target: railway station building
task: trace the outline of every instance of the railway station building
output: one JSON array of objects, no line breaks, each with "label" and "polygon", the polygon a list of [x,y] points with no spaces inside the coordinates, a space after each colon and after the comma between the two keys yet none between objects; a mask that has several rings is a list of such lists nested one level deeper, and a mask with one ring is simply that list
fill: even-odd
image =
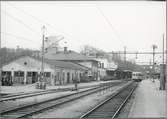
[{"label": "railway station building", "polygon": [[98,60],[95,59],[91,57],[83,55],[74,51],[68,50],[67,47],[66,48],[65,46],[63,51],[58,51],[57,48],[53,48],[55,47],[48,49],[47,54],[46,52],[45,56],[47,59],[59,61],[70,62],[83,66],[84,66],[90,69],[88,73],[88,75],[91,79],[89,80],[98,80],[99,75],[98,74]]},{"label": "railway station building", "polygon": [[100,79],[98,80],[102,80],[109,74],[106,72],[110,71],[113,71],[117,69],[117,65],[112,61],[109,61],[107,58],[103,57],[97,57],[95,58],[98,62],[98,71],[99,77]]},{"label": "railway station building", "polygon": [[[24,56],[3,66],[2,69],[2,85],[14,85],[31,84],[37,82],[39,79],[40,74],[41,70],[41,60],[27,56]],[[76,79],[77,77],[78,81],[81,81],[81,77],[82,77],[85,75],[87,75],[90,69],[84,66],[76,64],[71,62],[67,62],[51,60],[45,59],[44,68],[44,72],[45,82],[49,85],[55,85],[60,84],[73,83],[75,77]]]}]

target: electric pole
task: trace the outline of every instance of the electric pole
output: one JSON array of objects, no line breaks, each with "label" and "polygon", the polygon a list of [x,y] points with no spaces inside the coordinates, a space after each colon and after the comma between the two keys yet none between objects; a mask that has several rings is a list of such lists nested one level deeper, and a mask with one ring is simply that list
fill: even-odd
[{"label": "electric pole", "polygon": [[155,69],[155,58],[154,60],[155,56],[155,49],[158,47],[156,45],[152,45],[153,51],[153,75],[152,73],[153,77],[153,81],[154,83],[154,79]]},{"label": "electric pole", "polygon": [[162,58],[163,62],[162,60],[163,63],[159,66],[161,66],[160,69],[161,67],[160,76],[160,90],[165,90],[165,86],[166,76],[165,71],[166,73],[166,68],[164,60],[164,52],[165,54],[164,45],[165,40],[164,37],[164,33],[163,36],[163,51]]},{"label": "electric pole", "polygon": [[[0,93],[1,91],[2,79],[2,56],[0,56]],[[1,50],[1,32],[0,34],[0,52]]]},{"label": "electric pole", "polygon": [[42,58],[41,71],[41,76],[43,82],[44,80],[44,45],[45,35],[45,31],[46,29],[44,25],[42,28]]},{"label": "electric pole", "polygon": [[[126,61],[126,46],[124,46],[124,63],[125,69],[128,69]],[[126,80],[126,75],[125,78]]]},{"label": "electric pole", "polygon": [[126,46],[124,46],[124,62],[126,62]]},{"label": "electric pole", "polygon": [[149,67],[149,77],[151,80],[151,73],[152,75],[151,68],[151,60],[150,58]]},{"label": "electric pole", "polygon": [[[162,89],[165,90],[166,76],[166,67],[164,59],[163,57],[163,75],[162,85]],[[164,48],[165,44],[165,40],[164,35],[163,33],[163,56],[164,58],[165,52],[165,46]],[[167,58],[166,61],[167,63]],[[166,44],[167,44],[167,43],[166,42]],[[166,47],[167,47],[167,46],[166,45]],[[166,55],[166,57],[167,57],[167,56]]]},{"label": "electric pole", "polygon": [[163,66],[164,64],[164,33],[163,35],[163,48],[162,61]]},{"label": "electric pole", "polygon": [[165,72],[165,83],[164,81],[165,85],[165,88],[167,88],[167,83],[166,85],[167,81],[167,39],[165,39],[165,36],[163,33],[163,38],[164,38],[166,42],[166,50],[165,55],[166,53],[166,59]]},{"label": "electric pole", "polygon": [[45,85],[44,74],[44,48],[45,36],[45,32],[46,28],[44,25],[41,30],[42,30],[42,45],[41,58],[42,61],[41,66],[41,70],[39,79],[36,87],[40,89],[45,89],[46,83]]},{"label": "electric pole", "polygon": [[135,59],[139,58],[138,57],[137,54],[138,56],[138,52],[136,52]]}]

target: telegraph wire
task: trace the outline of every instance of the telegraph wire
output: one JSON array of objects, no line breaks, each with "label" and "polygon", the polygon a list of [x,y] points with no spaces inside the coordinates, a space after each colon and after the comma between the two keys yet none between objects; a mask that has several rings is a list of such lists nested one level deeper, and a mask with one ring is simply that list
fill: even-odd
[{"label": "telegraph wire", "polygon": [[34,33],[35,32],[37,36],[38,33],[38,36],[41,35],[38,31],[36,31],[30,27],[30,26],[26,24],[21,20],[14,16],[2,9],[0,10],[6,15],[10,17],[14,20],[23,25],[28,29]]},{"label": "telegraph wire", "polygon": [[35,42],[34,41],[21,36],[16,35],[11,33],[3,32],[1,31],[0,33],[3,34],[14,37],[20,39],[31,42]]},{"label": "telegraph wire", "polygon": [[47,23],[32,15],[27,12],[26,12],[23,10],[17,7],[10,3],[7,3],[12,7],[25,14],[28,16],[29,16],[35,20],[39,22],[47,24]]},{"label": "telegraph wire", "polygon": [[[26,12],[23,10],[19,8],[8,2],[8,4],[12,7],[25,14],[31,17],[35,20],[41,23],[43,23],[51,28],[52,30],[57,31],[59,31],[54,27],[55,25],[54,26],[42,20],[37,17],[32,15],[26,11]],[[67,33],[62,30],[60,30],[60,31],[69,36],[72,37],[71,35]],[[71,38],[70,37],[70,39],[71,39]]]},{"label": "telegraph wire", "polygon": [[121,40],[123,42],[120,38],[120,37],[117,32],[117,31],[113,25],[110,21],[105,15],[101,9],[97,4],[96,7],[97,9],[103,17],[110,27],[115,33],[119,40]]}]

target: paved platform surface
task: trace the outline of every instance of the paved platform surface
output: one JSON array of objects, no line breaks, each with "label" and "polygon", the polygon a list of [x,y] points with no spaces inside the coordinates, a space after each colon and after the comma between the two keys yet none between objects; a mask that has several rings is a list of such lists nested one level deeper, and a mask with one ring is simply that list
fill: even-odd
[{"label": "paved platform surface", "polygon": [[[7,94],[11,94],[24,93],[33,92],[42,91],[41,89],[37,89],[35,88],[35,84],[31,84],[27,85],[13,86],[1,86],[0,89],[0,93]],[[65,85],[60,85],[52,86],[48,86],[47,85],[46,90],[52,89],[65,88],[73,88],[74,86],[74,84],[67,84]],[[79,82],[78,87],[88,86],[97,85],[104,82],[105,81],[92,81],[94,82],[80,83]],[[115,82],[120,80],[112,80],[114,81],[109,81],[111,82]]]},{"label": "paved platform surface", "polygon": [[134,103],[133,101],[132,107],[131,109],[128,117],[130,118],[139,117],[144,118],[151,117],[156,118],[158,117],[167,118],[167,90],[163,91],[158,89],[160,84],[159,80],[155,80],[154,84],[151,80],[143,80],[139,85],[137,89],[136,88]]}]

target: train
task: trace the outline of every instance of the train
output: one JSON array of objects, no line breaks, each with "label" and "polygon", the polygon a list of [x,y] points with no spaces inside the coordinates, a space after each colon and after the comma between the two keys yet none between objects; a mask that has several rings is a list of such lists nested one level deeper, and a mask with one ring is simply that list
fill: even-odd
[{"label": "train", "polygon": [[137,81],[135,82],[139,82],[143,80],[144,78],[144,76],[142,72],[132,72],[132,80]]},{"label": "train", "polygon": [[108,80],[122,80],[120,79],[128,80],[132,80],[138,82],[142,81],[144,78],[144,76],[142,72],[137,72],[129,70],[120,70],[116,69],[118,70],[112,70],[114,71],[108,70],[106,72],[106,76],[102,79],[103,81]]},{"label": "train", "polygon": [[115,70],[107,70],[106,72],[106,76],[101,79],[101,80],[105,81],[106,80],[119,80],[123,79],[130,80],[132,79],[132,71],[128,70],[123,70],[117,69]]}]

